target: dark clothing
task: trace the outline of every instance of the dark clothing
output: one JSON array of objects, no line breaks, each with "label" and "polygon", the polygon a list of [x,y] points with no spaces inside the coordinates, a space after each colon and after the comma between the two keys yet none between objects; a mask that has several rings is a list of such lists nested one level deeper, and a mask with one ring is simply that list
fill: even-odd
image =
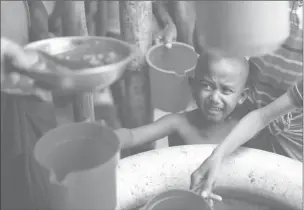
[{"label": "dark clothing", "polygon": [[43,169],[34,161],[33,154],[33,149],[36,143],[45,132],[56,127],[56,120],[53,105],[42,102],[37,97],[23,96],[18,96],[1,94],[1,179],[1,209],[13,208],[28,209],[32,210],[44,206],[47,181],[47,172],[43,172]]},{"label": "dark clothing", "polygon": [[[45,132],[56,127],[56,122],[55,111],[53,105],[43,102],[36,97],[32,96],[9,95],[1,92],[1,209],[24,210],[47,209],[46,190],[48,179],[47,171],[44,171],[33,158],[33,149],[36,143]],[[1,1],[1,36],[4,36],[21,45],[27,44],[29,37],[29,26],[36,23],[29,17],[29,8],[25,1]]]}]

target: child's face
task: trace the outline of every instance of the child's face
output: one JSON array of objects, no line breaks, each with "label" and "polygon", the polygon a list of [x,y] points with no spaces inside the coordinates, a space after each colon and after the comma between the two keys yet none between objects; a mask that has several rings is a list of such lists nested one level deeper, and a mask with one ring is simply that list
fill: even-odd
[{"label": "child's face", "polygon": [[225,120],[234,110],[238,104],[242,103],[246,98],[245,89],[248,73],[248,71],[244,64],[240,60],[226,59],[212,58],[209,56],[200,56],[198,62],[194,80],[192,80],[190,84],[192,88],[194,97],[198,107],[202,112],[206,119],[215,122],[219,122]]}]

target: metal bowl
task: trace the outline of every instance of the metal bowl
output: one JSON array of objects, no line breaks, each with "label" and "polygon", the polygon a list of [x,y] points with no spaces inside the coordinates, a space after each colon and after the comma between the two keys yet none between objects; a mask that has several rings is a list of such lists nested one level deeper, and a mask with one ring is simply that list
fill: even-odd
[{"label": "metal bowl", "polygon": [[[72,92],[86,92],[97,91],[107,87],[119,79],[122,75],[128,63],[131,62],[138,52],[136,47],[125,42],[113,38],[88,36],[82,36],[80,37],[61,37],[48,39],[35,42],[29,44],[24,48],[27,50],[38,50],[56,57],[63,54],[66,56],[73,55],[80,47],[86,46],[81,52],[77,52],[77,56],[84,56],[88,54],[99,54],[111,52],[118,54],[120,59],[116,62],[105,65],[93,67],[92,66],[82,67],[81,69],[73,70],[70,72],[63,75],[58,74],[58,72],[47,72],[49,73],[44,75],[57,79],[57,85],[64,85],[65,91]],[[64,80],[60,78],[64,76]]]}]

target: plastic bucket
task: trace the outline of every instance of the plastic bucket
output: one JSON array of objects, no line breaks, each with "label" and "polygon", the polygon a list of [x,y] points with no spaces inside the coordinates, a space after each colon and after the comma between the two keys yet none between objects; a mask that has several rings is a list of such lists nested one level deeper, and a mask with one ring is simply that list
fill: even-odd
[{"label": "plastic bucket", "polygon": [[184,190],[171,190],[160,194],[155,197],[150,201],[149,201],[143,209],[144,210],[207,210],[209,209],[205,201],[204,201],[202,197],[192,192]]},{"label": "plastic bucket", "polygon": [[166,48],[163,44],[154,46],[147,52],[146,57],[147,62],[150,67],[149,75],[150,73],[150,80],[152,100],[154,107],[167,112],[178,112],[186,109],[188,105],[192,98],[191,92],[188,83],[188,76],[193,75],[194,70],[196,66],[197,59],[197,55],[192,46],[182,43],[174,42],[171,49]]},{"label": "plastic bucket", "polygon": [[98,210],[107,210],[116,208],[116,168],[119,157],[119,140],[112,130],[99,124],[91,123],[73,123],[65,125],[59,127],[46,133],[36,144],[34,150],[34,156],[40,165],[48,170],[50,175],[49,196],[51,209],[74,210],[81,210],[85,209]]}]

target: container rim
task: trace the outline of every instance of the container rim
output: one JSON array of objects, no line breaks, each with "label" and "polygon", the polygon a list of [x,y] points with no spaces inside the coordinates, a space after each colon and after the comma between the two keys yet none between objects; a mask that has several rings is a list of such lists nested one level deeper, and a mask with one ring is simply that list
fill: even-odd
[{"label": "container rim", "polygon": [[[160,47],[164,46],[164,44],[157,44],[153,46],[147,52],[145,57],[147,62],[149,66],[157,70],[158,71],[168,74],[180,75],[173,71],[170,71],[160,68],[153,64],[150,58],[151,53],[156,49]],[[175,45],[184,46],[192,50],[196,53],[194,47],[188,44],[180,42],[172,42],[172,45]],[[192,71],[196,67],[196,63],[195,62],[194,66],[184,71],[183,75],[180,76],[186,76],[185,75],[188,73]],[[198,58],[198,53],[197,56]]]},{"label": "container rim", "polygon": [[[152,210],[158,205],[165,200],[176,198],[184,197],[195,196],[196,199],[200,198],[200,196],[189,190],[181,189],[169,189],[171,190],[167,190],[155,196],[146,203],[142,208],[142,210]],[[201,196],[202,202],[203,203],[205,202]]]},{"label": "container rim", "polygon": [[103,40],[115,42],[121,45],[129,50],[129,55],[114,63],[101,66],[91,67],[93,68],[87,68],[86,71],[74,71],[69,74],[82,76],[86,75],[97,74],[99,73],[111,71],[113,69],[117,68],[117,66],[122,66],[129,63],[130,62],[138,55],[139,51],[139,49],[134,45],[128,43],[124,41],[110,37],[105,37],[91,36],[85,37],[87,36],[69,36],[67,37],[56,37],[37,41],[29,43],[25,45],[24,49],[29,50],[40,50],[40,46],[48,43],[52,40],[62,40],[66,41],[75,40],[91,40],[89,39]]},{"label": "container rim", "polygon": [[[112,133],[115,138],[115,141],[109,141],[107,142],[115,147],[111,154],[108,158],[102,165],[107,165],[109,161],[115,157],[119,152],[121,148],[121,143],[118,138],[114,131],[108,127],[100,124],[96,122],[87,122],[83,121],[85,122],[77,122],[69,123],[62,125],[50,130],[43,135],[38,141],[35,145],[33,151],[33,156],[39,164],[39,165],[48,170],[51,170],[43,164],[43,161],[39,160],[39,155],[38,148],[42,143],[41,139],[42,140],[46,138],[49,138],[53,133],[57,133],[61,131],[61,130],[65,130],[66,128],[70,128],[74,126],[80,126],[85,124],[86,125],[90,124],[91,126],[95,126],[95,128],[100,128],[105,130],[108,132]],[[101,166],[99,165],[96,165],[85,171],[91,171],[96,169]],[[51,149],[46,156],[52,152]],[[86,170],[84,170],[80,170],[77,172],[82,172]]]}]

